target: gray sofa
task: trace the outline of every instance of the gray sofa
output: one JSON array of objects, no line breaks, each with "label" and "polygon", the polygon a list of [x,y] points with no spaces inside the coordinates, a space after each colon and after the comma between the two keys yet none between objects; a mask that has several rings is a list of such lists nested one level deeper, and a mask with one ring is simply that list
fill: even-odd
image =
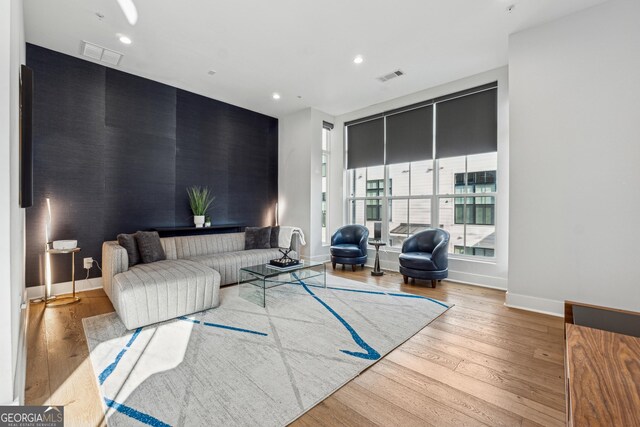
[{"label": "gray sofa", "polygon": [[162,238],[161,242],[166,255],[166,260],[128,267],[128,256],[126,250],[115,241],[104,242],[102,250],[103,274],[103,286],[114,307],[127,329],[132,329],[219,306],[219,289],[221,285],[237,283],[239,268],[260,264],[281,256],[278,248],[244,250],[245,238],[244,233],[206,235]]}]

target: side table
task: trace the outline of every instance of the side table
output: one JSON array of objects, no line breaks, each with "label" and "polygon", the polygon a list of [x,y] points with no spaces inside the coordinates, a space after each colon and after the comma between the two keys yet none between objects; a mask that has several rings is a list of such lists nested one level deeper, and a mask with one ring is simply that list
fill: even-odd
[{"label": "side table", "polygon": [[368,243],[376,248],[376,252],[374,268],[371,273],[372,276],[381,276],[385,273],[381,270],[380,266],[379,257],[379,248],[382,246],[386,246],[385,242],[381,240],[371,239]]},{"label": "side table", "polygon": [[54,249],[47,245],[46,253],[50,255],[71,254],[72,268],[72,294],[69,296],[64,296],[58,297],[49,295],[49,290],[45,285],[45,297],[46,307],[55,307],[75,303],[80,301],[80,298],[76,296],[75,285],[75,254],[82,249],[78,247],[71,249]]}]

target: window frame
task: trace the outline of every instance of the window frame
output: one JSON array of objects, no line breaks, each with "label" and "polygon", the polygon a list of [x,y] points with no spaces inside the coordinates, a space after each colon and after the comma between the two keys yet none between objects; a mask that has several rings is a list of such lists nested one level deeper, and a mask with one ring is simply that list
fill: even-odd
[{"label": "window frame", "polygon": [[[332,129],[323,124],[321,140],[321,167],[320,171],[321,179],[321,188],[322,186],[322,180],[325,179],[325,191],[321,191],[320,199],[321,215],[321,219],[320,223],[321,229],[321,242],[322,246],[330,246],[331,240],[329,218],[330,185],[331,155],[331,143]],[[326,159],[326,162],[322,161]]]}]

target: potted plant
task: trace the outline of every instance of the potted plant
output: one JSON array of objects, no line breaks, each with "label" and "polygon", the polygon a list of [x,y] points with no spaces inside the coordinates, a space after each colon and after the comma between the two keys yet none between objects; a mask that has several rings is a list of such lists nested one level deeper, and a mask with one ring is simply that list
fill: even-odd
[{"label": "potted plant", "polygon": [[204,226],[206,227],[210,227],[211,225],[211,219],[210,215],[206,215],[205,217],[205,221]]},{"label": "potted plant", "polygon": [[215,198],[212,196],[208,187],[191,186],[187,190],[190,207],[194,216],[194,223],[197,228],[202,228],[205,221],[205,217]]}]

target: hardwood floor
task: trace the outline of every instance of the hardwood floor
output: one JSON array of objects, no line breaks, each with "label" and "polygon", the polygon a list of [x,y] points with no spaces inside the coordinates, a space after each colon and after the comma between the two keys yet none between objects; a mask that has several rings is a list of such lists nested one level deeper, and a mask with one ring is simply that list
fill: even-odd
[{"label": "hardwood floor", "polygon": [[[372,277],[369,270],[332,270],[329,263],[327,273],[438,299],[456,305],[417,334],[294,422],[295,427],[314,426],[420,425],[455,426],[478,425],[501,426],[562,426],[565,416],[562,319],[504,307],[504,292],[443,281],[433,290],[425,283],[403,285],[401,274],[388,272],[382,277]],[[93,375],[81,322],[82,318],[113,311],[112,305],[102,290],[82,292],[82,301],[75,305],[45,310],[42,303],[30,305],[29,316],[26,404],[51,404],[65,404],[66,425],[104,425],[97,386]]]}]

